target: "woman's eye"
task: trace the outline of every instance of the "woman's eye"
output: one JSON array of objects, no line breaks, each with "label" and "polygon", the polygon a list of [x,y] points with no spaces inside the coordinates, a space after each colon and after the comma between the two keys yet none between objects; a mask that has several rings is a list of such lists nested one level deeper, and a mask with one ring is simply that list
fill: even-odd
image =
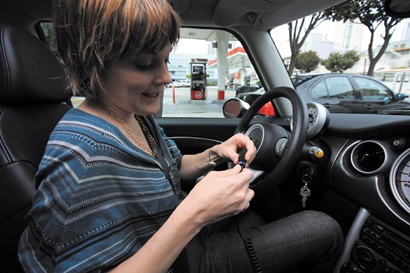
[{"label": "woman's eye", "polygon": [[144,71],[153,70],[151,69],[155,68],[155,64],[153,63],[149,63],[151,64],[136,64],[136,67],[140,70]]},{"label": "woman's eye", "polygon": [[[156,68],[160,65],[160,62],[156,61],[153,61],[149,63],[139,62],[135,62],[134,64],[137,69],[141,71],[148,71],[152,70]],[[165,61],[164,59],[164,62],[167,66],[170,63],[168,57]]]}]

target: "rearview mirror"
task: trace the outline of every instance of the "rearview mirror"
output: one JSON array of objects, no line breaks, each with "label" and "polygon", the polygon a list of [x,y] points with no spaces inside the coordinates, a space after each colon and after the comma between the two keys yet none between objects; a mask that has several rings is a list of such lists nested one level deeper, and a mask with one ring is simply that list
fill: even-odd
[{"label": "rearview mirror", "polygon": [[396,18],[405,18],[410,17],[410,1],[406,0],[385,0],[384,6],[385,8],[385,12],[390,16]]}]

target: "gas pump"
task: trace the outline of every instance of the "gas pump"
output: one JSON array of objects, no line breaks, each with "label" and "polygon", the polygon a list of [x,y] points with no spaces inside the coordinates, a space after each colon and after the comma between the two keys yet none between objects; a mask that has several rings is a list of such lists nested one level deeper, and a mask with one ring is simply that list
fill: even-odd
[{"label": "gas pump", "polygon": [[207,87],[206,76],[206,65],[208,60],[206,59],[191,59],[191,64],[190,62],[191,70],[191,100],[204,100],[207,98],[206,85]]}]

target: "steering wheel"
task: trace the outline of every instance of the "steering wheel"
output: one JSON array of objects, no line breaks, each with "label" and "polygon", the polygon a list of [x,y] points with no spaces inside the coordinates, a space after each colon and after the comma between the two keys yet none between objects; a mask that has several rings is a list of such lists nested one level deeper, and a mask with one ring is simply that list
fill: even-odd
[{"label": "steering wheel", "polygon": [[[301,153],[306,139],[308,124],[308,117],[306,105],[294,89],[287,87],[279,87],[272,90],[268,91],[254,102],[243,116],[234,133],[243,133],[251,138],[255,144],[257,150],[255,158],[249,167],[254,173],[259,175],[251,182],[250,187],[255,191],[255,195],[259,195],[272,189],[281,183],[290,172],[299,159]],[[272,100],[280,97],[284,97],[290,100],[293,111],[293,130],[290,132],[278,125],[266,122],[256,123],[248,128],[249,124],[262,106]]]}]

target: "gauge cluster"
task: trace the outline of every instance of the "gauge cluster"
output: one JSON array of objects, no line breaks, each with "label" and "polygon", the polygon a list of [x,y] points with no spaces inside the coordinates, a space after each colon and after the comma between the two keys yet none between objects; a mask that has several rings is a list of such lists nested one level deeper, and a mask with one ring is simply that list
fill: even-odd
[{"label": "gauge cluster", "polygon": [[393,164],[390,174],[390,185],[394,196],[396,200],[403,209],[410,215],[410,149],[408,149],[400,155]]}]

